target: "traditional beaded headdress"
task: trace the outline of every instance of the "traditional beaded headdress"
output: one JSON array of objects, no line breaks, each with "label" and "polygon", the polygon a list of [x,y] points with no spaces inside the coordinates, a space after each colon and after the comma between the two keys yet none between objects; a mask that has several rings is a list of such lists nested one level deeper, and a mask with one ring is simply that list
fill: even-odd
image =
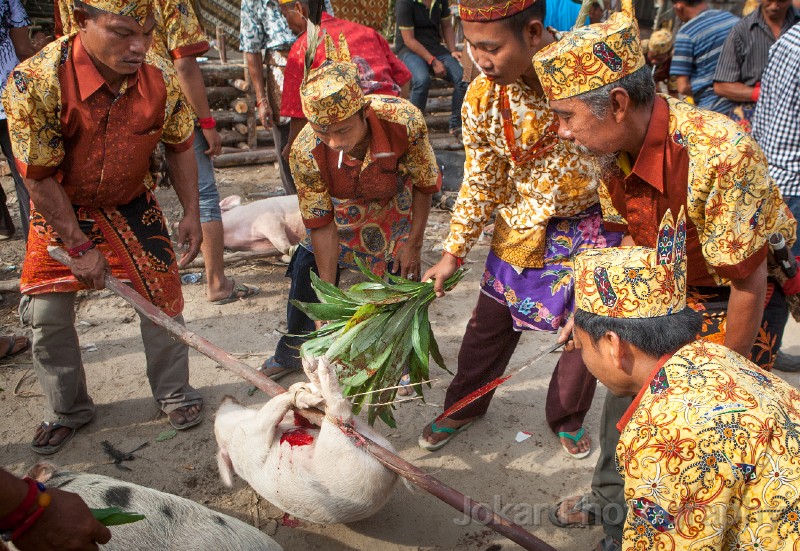
[{"label": "traditional beaded headdress", "polygon": [[575,258],[574,267],[576,308],[599,316],[625,318],[648,318],[669,315],[683,310],[686,306],[686,223],[683,207],[675,221],[668,209],[660,225],[656,249],[645,247],[625,247],[587,250]]},{"label": "traditional beaded headdress", "polygon": [[615,82],[643,67],[645,63],[639,38],[638,25],[633,13],[632,0],[622,0],[622,11],[612,14],[607,21],[578,28],[564,34],[560,40],[544,48],[533,57],[533,64],[548,99],[555,100],[570,98]]}]

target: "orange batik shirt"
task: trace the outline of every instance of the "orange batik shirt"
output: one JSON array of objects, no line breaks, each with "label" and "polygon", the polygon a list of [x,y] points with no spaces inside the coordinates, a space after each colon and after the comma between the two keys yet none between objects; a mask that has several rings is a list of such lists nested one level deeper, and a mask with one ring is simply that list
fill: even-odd
[{"label": "orange batik shirt", "polygon": [[[150,156],[160,140],[172,151],[180,152],[192,147],[193,118],[179,87],[174,69],[161,59],[150,55],[138,71],[127,79],[117,94],[111,90],[92,62],[77,35],[54,41],[13,71],[3,98],[16,164],[23,178],[38,180],[53,177],[61,184],[74,209],[81,228],[106,256],[114,274],[130,281],[141,294],[171,315],[179,314],[183,305],[175,258],[161,212],[151,192]],[[67,269],[48,257],[47,246],[63,244],[38,210],[32,204],[31,229],[21,283],[22,293],[68,292],[84,288]]]}]

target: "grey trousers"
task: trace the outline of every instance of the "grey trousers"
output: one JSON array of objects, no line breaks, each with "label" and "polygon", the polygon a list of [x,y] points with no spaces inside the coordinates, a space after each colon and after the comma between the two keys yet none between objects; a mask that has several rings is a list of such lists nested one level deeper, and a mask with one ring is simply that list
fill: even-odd
[{"label": "grey trousers", "polygon": [[601,417],[600,432],[600,455],[596,464],[591,486],[593,491],[585,498],[585,506],[581,509],[593,512],[596,518],[601,520],[605,534],[612,537],[617,541],[621,541],[627,511],[627,507],[624,496],[624,483],[622,478],[616,470],[616,447],[620,437],[620,433],[616,426],[633,401],[633,397],[616,397],[609,391],[606,396]]},{"label": "grey trousers", "polygon": [[[32,354],[34,367],[46,399],[44,421],[57,422],[65,427],[76,428],[88,423],[94,416],[95,406],[87,391],[86,380],[75,323],[75,293],[46,293],[25,297],[20,306],[21,320],[32,327]],[[173,338],[164,330],[140,315],[140,328],[146,356],[147,374],[153,395],[163,412],[168,413],[181,407],[202,403],[202,395],[189,385],[188,347]],[[183,325],[183,316],[177,316],[175,320]]]}]

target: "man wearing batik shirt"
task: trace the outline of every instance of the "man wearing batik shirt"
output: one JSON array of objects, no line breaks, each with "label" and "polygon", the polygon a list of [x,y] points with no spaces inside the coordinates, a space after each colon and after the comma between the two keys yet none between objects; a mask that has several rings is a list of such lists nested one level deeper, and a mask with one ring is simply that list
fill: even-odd
[{"label": "man wearing batik shirt", "polygon": [[313,330],[316,324],[292,304],[293,300],[319,302],[311,285],[310,270],[317,272],[322,280],[336,285],[340,266],[356,268],[356,258],[360,259],[378,276],[388,271],[413,280],[419,280],[424,232],[431,205],[431,195],[441,188],[441,178],[422,113],[406,100],[384,95],[363,96],[357,68],[351,61],[344,36],[338,37],[339,49],[335,47],[332,36],[325,34],[326,50],[332,54],[320,67],[308,71],[300,89],[303,112],[309,122],[295,139],[290,156],[291,169],[297,188],[301,214],[309,235],[292,257],[287,274],[292,278],[287,316],[287,335],[280,339],[274,354],[262,364],[261,371],[274,379],[301,368],[298,347],[304,342],[301,336]]},{"label": "man wearing batik shirt", "polygon": [[[622,244],[655,246],[659,220],[667,210],[687,212],[687,241],[689,297],[693,307],[706,313],[703,333],[743,355],[749,356],[767,371],[771,366],[786,310],[780,287],[767,282],[767,237],[778,231],[793,244],[796,224],[769,175],[765,157],[754,141],[726,116],[655,94],[653,82],[645,63],[630,2],[623,2],[623,13],[615,13],[606,23],[579,28],[534,57],[534,64],[553,111],[559,116],[561,138],[579,144],[586,152],[596,156],[605,176],[600,194],[606,228],[628,234]],[[601,454],[593,483],[592,501],[601,510],[608,502],[621,504],[621,481],[614,471],[613,448],[618,437],[614,426],[628,405],[625,398],[607,397],[601,427]],[[591,521],[577,497],[561,503],[559,518],[563,524]],[[622,526],[603,516],[607,535],[619,542]]]},{"label": "man wearing batik shirt", "polygon": [[[529,58],[554,38],[541,26],[545,15],[545,1],[461,0],[460,11],[465,36],[477,65],[485,72],[470,84],[462,111],[466,156],[464,178],[452,217],[442,259],[422,277],[435,279],[436,292],[441,293],[443,282],[456,270],[477,240],[493,212],[497,213],[493,237],[477,303],[459,351],[458,370],[446,393],[445,409],[504,373],[523,330],[555,332],[567,322],[572,306],[571,257],[585,248],[618,244],[621,235],[604,232],[596,190],[600,180],[592,176],[592,164],[570,143],[557,141],[555,119],[548,107]],[[578,459],[590,454],[590,441],[582,425],[597,385],[575,352],[564,352],[551,377],[546,407],[546,420],[567,454]],[[487,411],[492,395],[488,394],[451,416],[426,425],[418,444],[426,450],[437,450]]]},{"label": "man wearing batik shirt", "polygon": [[658,234],[657,249],[635,247],[590,251],[575,258],[576,297],[575,340],[589,369],[614,395],[627,397],[630,405],[617,425],[621,435],[616,446],[617,469],[624,483],[624,498],[627,508],[621,540],[623,549],[676,551],[692,549],[715,550],[747,549],[796,550],[800,545],[800,392],[782,380],[762,370],[742,356],[717,343],[694,338],[703,325],[701,315],[687,306],[685,256],[686,224],[681,214],[673,224],[669,210]]},{"label": "man wearing batik shirt", "polygon": [[[221,139],[210,111],[202,74],[196,56],[204,54],[210,47],[188,0],[153,0],[153,10],[156,21],[152,51],[174,65],[181,88],[198,119],[195,130],[194,151],[198,167],[198,177],[201,225],[203,232],[202,254],[206,270],[207,299],[214,304],[227,304],[258,293],[259,288],[236,282],[225,275],[223,258],[224,236],[220,205],[220,198],[215,179],[212,158],[221,152]],[[77,33],[72,0],[59,0],[56,4],[56,37]]]},{"label": "man wearing batik shirt", "polygon": [[[353,22],[336,18],[327,13],[322,13],[319,27],[333,37],[344,36],[347,41],[353,63],[358,67],[361,87],[365,94],[378,94],[400,96],[402,88],[408,89],[411,73],[406,67],[394,54],[385,38],[372,28]],[[284,151],[284,156],[288,156],[292,144],[297,135],[307,122],[303,113],[300,97],[300,87],[302,83],[307,42],[305,32],[309,9],[308,0],[281,0],[281,12],[285,17],[291,29],[298,37],[289,53],[284,74],[284,84],[282,92],[280,114],[291,119],[288,143]],[[324,45],[320,44],[312,68],[319,67],[325,59]]]},{"label": "man wearing batik shirt", "polygon": [[[151,190],[150,157],[159,141],[165,143],[174,188],[185,213],[178,227],[179,242],[189,244],[179,263],[183,266],[197,254],[201,240],[196,164],[192,152],[193,118],[171,66],[158,56],[147,55],[155,25],[151,3],[138,0],[92,0],[91,4],[76,3],[77,34],[56,40],[13,71],[2,99],[10,125],[14,155],[32,199],[31,226],[20,289],[29,298],[21,314],[32,326],[34,367],[46,397],[45,420],[37,430],[31,447],[38,454],[56,453],[94,414],[94,404],[87,391],[78,338],[73,326],[76,290],[103,288],[106,269],[129,282],[137,292],[180,323],[183,304],[176,258],[162,213]],[[150,321],[142,317],[141,328],[147,361],[147,372],[153,395],[175,428],[185,429],[202,421],[200,394],[189,385],[188,348]],[[49,257],[48,246],[62,246],[73,259],[69,269]]]}]

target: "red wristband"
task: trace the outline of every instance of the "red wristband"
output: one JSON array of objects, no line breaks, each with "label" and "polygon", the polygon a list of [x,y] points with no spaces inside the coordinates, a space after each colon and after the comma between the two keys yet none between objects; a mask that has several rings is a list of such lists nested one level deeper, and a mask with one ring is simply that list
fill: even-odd
[{"label": "red wristband", "polygon": [[198,122],[201,129],[212,129],[216,127],[216,122],[213,117],[209,116],[209,117],[199,119]]},{"label": "red wristband", "polygon": [[432,56],[428,63],[430,67],[431,66],[437,58],[434,56]]},{"label": "red wristband", "polygon": [[79,246],[67,249],[67,254],[72,258],[79,258],[83,256],[87,252],[92,249],[96,247],[95,243],[90,240],[85,243]]},{"label": "red wristband", "polygon": [[460,257],[458,257],[451,253],[447,252],[443,253],[456,259],[457,267],[461,267],[464,263],[464,259]]},{"label": "red wristband", "polygon": [[754,87],[751,96],[751,101],[753,102],[757,102],[760,95],[761,84],[759,82],[754,85]]},{"label": "red wristband", "polygon": [[39,492],[39,483],[32,479],[26,477],[23,479],[28,485],[28,491],[25,498],[11,513],[0,520],[0,530],[16,530],[23,520],[35,502]]},{"label": "red wristband", "polygon": [[40,491],[37,496],[35,504],[36,510],[29,515],[13,532],[11,535],[11,541],[15,540],[28,530],[43,513],[47,507],[51,504],[52,499],[51,495],[46,493],[46,488],[43,484],[36,482],[37,486]]}]

